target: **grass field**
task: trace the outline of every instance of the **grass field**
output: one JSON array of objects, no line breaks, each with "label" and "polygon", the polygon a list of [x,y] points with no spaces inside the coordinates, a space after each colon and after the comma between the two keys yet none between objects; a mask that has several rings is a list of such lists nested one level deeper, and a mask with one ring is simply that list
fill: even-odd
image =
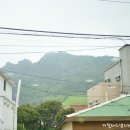
[{"label": "grass field", "polygon": [[67,108],[68,107],[71,105],[86,105],[87,103],[87,96],[85,95],[77,95],[73,96],[68,96],[64,102],[63,103],[63,107]]}]

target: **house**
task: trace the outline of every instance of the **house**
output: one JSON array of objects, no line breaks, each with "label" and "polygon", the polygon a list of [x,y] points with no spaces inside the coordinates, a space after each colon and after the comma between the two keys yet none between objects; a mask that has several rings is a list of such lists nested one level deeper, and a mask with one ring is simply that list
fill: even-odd
[{"label": "house", "polygon": [[115,64],[114,65],[109,67],[109,68],[105,70],[105,78],[106,82],[109,82],[111,84],[117,84],[121,86],[121,93],[130,93],[130,44],[127,44],[125,45],[119,49],[120,56],[120,60]]},{"label": "house", "polygon": [[105,102],[96,106],[85,109],[75,113],[70,114],[65,116],[65,118],[58,126],[59,130],[95,130],[110,130],[108,129],[117,130],[126,130],[130,129],[130,95],[124,95],[117,98],[107,102]]},{"label": "house", "polygon": [[119,49],[119,53],[120,55],[119,59],[116,63],[109,67],[104,71],[104,75],[105,83],[101,83],[91,88],[87,91],[88,101],[88,106],[93,106],[101,103],[112,99],[117,97],[121,95],[119,94],[130,94],[130,45],[128,44],[125,45]]},{"label": "house", "polygon": [[88,90],[87,93],[88,107],[91,107],[102,103],[115,98],[120,96],[120,86],[118,85],[111,85],[107,83],[100,83],[96,85]]},{"label": "house", "polygon": [[15,103],[12,99],[12,87],[14,86],[13,83],[12,83],[4,72],[0,72],[0,130],[13,130],[17,128],[16,119],[17,121],[16,117],[15,108]]}]

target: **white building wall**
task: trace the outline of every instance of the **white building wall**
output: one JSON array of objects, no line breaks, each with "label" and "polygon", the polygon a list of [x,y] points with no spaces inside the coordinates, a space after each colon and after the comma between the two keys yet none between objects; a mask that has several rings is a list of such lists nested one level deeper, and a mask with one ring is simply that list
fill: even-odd
[{"label": "white building wall", "polygon": [[0,130],[4,129],[3,128],[3,123],[4,125],[3,118],[3,99],[4,98],[0,97]]},{"label": "white building wall", "polygon": [[3,102],[3,112],[4,126],[4,130],[13,130],[14,124],[14,107],[15,107],[13,103],[12,103],[8,100],[4,98],[2,99],[4,99]]},{"label": "white building wall", "polygon": [[[14,130],[15,127],[15,130],[17,130],[17,124],[15,124],[13,123],[17,121],[15,121],[14,120],[14,115],[15,104],[12,99],[12,87],[8,82],[7,80],[6,83],[6,90],[4,90],[4,79],[0,74],[0,130]],[[15,118],[15,119],[16,120],[18,118]],[[16,117],[18,116],[15,116]]]},{"label": "white building wall", "polygon": [[5,96],[12,100],[12,87],[6,80],[6,91],[4,91],[4,79],[1,75],[0,77],[0,95]]},{"label": "white building wall", "polygon": [[[120,61],[118,62],[112,66],[110,67],[106,70],[105,69],[104,75],[106,83],[107,82],[111,85],[121,85],[120,79],[118,82],[117,80],[118,76],[121,76],[121,72]],[[109,80],[111,81],[108,81]]]},{"label": "white building wall", "polygon": [[127,45],[125,46],[120,49],[120,54],[121,64],[122,68],[121,66],[122,72],[122,79],[123,91],[127,93],[130,93],[130,45]]}]

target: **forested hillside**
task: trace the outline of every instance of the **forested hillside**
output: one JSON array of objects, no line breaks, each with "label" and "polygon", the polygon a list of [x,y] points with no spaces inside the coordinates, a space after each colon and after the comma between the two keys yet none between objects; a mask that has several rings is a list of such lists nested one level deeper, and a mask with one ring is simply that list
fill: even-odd
[{"label": "forested hillside", "polygon": [[115,57],[105,56],[100,57],[86,56],[77,56],[64,53],[60,52],[62,53],[49,53],[44,56],[41,60],[35,63],[31,63],[31,61],[24,59],[26,60],[21,61],[17,64],[8,63],[2,68],[15,72],[19,72],[14,74],[12,77],[16,81],[21,78],[22,82],[20,97],[20,103],[23,104],[31,103],[32,104],[36,104],[42,101],[44,101],[52,99],[57,99],[61,101],[62,101],[69,95],[78,94],[82,94],[86,93],[86,90],[99,82],[104,80],[104,69],[114,62],[113,59]]}]

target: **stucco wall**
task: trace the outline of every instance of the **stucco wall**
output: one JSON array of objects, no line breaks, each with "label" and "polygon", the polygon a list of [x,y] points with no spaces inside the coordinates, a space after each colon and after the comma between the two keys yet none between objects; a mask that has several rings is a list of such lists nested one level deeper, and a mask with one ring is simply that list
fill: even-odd
[{"label": "stucco wall", "polygon": [[[6,90],[4,90],[4,79],[0,74],[0,130],[13,130],[14,126],[14,114],[15,104],[12,99],[12,87],[8,82],[7,80],[6,83]],[[15,128],[16,130],[16,126],[17,126],[15,123]]]},{"label": "stucco wall", "polygon": [[61,130],[72,130],[72,122],[67,122],[63,124]]},{"label": "stucco wall", "polygon": [[121,64],[122,68],[121,66],[122,72],[122,78],[123,90],[126,92],[130,93],[130,46],[127,46],[123,47],[120,51]]},{"label": "stucco wall", "polygon": [[4,91],[4,79],[1,75],[0,78],[0,95],[8,97],[10,99],[12,99],[12,86],[10,86],[10,85],[6,80],[6,91]]},{"label": "stucco wall", "polygon": [[106,80],[110,79],[110,83],[109,81],[110,85],[121,85],[120,81],[118,81],[117,82],[116,77],[121,76],[121,71],[120,73],[121,69],[120,66],[120,62],[117,63],[109,68],[104,72],[105,81],[109,82]]},{"label": "stucco wall", "polygon": [[[13,130],[14,125],[13,127],[14,123],[14,111],[15,105],[10,101],[4,97],[0,97],[0,106],[1,104],[0,109],[0,117],[3,121],[3,123],[0,123],[0,130]],[[1,129],[1,125],[2,127],[4,129]]]},{"label": "stucco wall", "polygon": [[4,98],[0,97],[0,130],[3,130],[3,110],[2,112],[3,108],[3,99]]},{"label": "stucco wall", "polygon": [[120,86],[112,86],[107,83],[101,83],[97,85],[88,90],[87,93],[88,106],[94,106],[96,105],[104,102],[115,98],[119,96],[120,94]]}]

